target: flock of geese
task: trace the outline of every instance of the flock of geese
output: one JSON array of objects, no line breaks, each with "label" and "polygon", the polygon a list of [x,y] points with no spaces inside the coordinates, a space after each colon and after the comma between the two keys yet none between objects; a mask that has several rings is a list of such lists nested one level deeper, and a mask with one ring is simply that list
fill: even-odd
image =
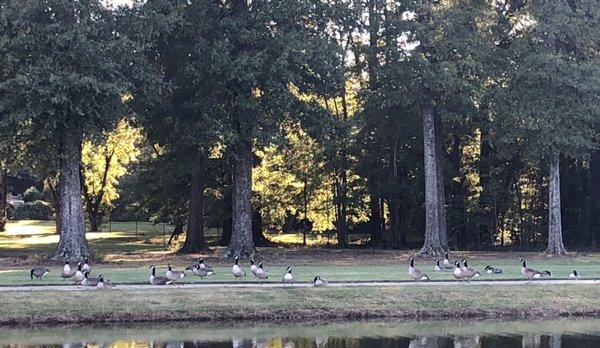
[{"label": "flock of geese", "polygon": [[[186,271],[190,271],[193,275],[203,278],[216,274],[214,269],[201,258],[193,265],[188,267],[183,271],[174,270],[169,263],[165,276],[156,276],[156,266],[150,266],[151,271],[149,281],[151,285],[167,285],[174,284],[187,276]],[[72,269],[69,260],[65,260],[61,275],[62,279],[70,279],[79,285],[100,288],[109,288],[113,285],[101,275],[94,277],[90,276],[92,268],[87,257],[83,262],[77,262],[77,269]],[[481,272],[469,267],[467,259],[462,259],[462,264],[458,261],[451,262],[447,252],[443,260],[436,259],[433,271],[438,272],[451,271],[454,278],[460,281],[468,281],[481,276]],[[526,260],[521,258],[522,267],[521,272],[524,277],[530,280],[545,277],[552,277],[552,273],[547,270],[540,271],[527,267]],[[256,264],[255,260],[251,258],[250,270],[254,277],[258,279],[259,283],[265,283],[269,278],[269,271],[264,268],[262,261]],[[430,279],[427,273],[416,268],[414,264],[415,260],[411,257],[409,261],[408,275],[416,282],[426,281]],[[239,259],[237,256],[231,269],[231,273],[236,280],[246,276],[246,272],[239,264]],[[30,270],[31,281],[35,278],[42,279],[51,271],[47,268],[37,267]],[[291,285],[296,281],[292,272],[292,267],[287,267],[281,279],[282,283]],[[318,287],[328,286],[328,280],[317,275],[313,280],[313,286]],[[502,269],[496,268],[489,265],[484,269],[487,274],[503,274]],[[581,275],[574,269],[569,278],[578,279]]]}]

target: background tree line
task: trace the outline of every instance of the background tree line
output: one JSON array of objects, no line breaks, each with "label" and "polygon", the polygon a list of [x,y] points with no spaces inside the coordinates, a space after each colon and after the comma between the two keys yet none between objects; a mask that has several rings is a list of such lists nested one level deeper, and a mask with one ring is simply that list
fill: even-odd
[{"label": "background tree line", "polygon": [[[405,0],[269,0],[147,0],[122,9],[107,8],[96,0],[28,0],[0,4],[0,212],[6,212],[7,177],[24,169],[43,181],[54,208],[60,240],[56,256],[76,259],[91,254],[85,239],[85,219],[95,231],[109,212],[173,224],[177,232],[187,234],[181,252],[207,251],[204,226],[223,226],[224,257],[254,255],[256,246],[270,243],[263,233],[301,232],[305,234],[333,231],[341,248],[350,245],[349,234],[361,233],[369,237],[367,246],[392,248],[421,247],[421,255],[436,255],[449,249],[546,248],[549,253],[565,254],[564,243],[576,247],[595,247],[598,235],[600,160],[598,149],[600,101],[600,10],[594,0]],[[0,229],[7,218],[1,213]]]}]

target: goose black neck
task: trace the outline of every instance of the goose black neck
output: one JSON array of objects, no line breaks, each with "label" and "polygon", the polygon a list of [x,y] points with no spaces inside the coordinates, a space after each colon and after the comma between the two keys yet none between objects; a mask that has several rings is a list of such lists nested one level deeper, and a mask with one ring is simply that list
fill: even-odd
[{"label": "goose black neck", "polygon": [[30,275],[31,279],[33,280],[34,275],[34,271],[36,270],[32,269],[31,268]]},{"label": "goose black neck", "polygon": [[414,267],[414,259],[410,259],[410,266],[413,267]]},{"label": "goose black neck", "polygon": [[238,265],[238,262],[239,260],[236,256],[234,263],[236,265]]}]

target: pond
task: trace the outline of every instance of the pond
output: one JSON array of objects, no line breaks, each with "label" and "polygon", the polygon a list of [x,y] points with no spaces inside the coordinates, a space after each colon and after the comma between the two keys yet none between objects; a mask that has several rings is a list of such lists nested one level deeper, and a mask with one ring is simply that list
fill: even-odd
[{"label": "pond", "polygon": [[449,347],[471,348],[476,347],[525,347],[537,348],[600,347],[600,319],[562,319],[549,321],[462,321],[358,322],[315,323],[308,324],[244,323],[211,324],[203,323],[193,323],[110,325],[9,328],[0,328],[0,348],[55,347],[110,347],[121,348],[150,347],[154,348],[233,347],[313,348],[420,347],[442,348]]}]

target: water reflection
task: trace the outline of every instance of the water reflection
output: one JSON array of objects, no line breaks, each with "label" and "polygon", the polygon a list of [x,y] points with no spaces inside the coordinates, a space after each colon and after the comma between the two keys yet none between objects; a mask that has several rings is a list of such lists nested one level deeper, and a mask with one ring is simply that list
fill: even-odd
[{"label": "water reflection", "polygon": [[222,348],[368,348],[372,347],[393,348],[507,348],[511,347],[534,348],[577,348],[600,347],[600,321],[588,320],[579,322],[574,321],[511,323],[504,322],[472,323],[467,322],[449,323],[430,322],[414,323],[359,323],[273,327],[269,325],[257,326],[220,327],[196,324],[180,324],[157,326],[80,328],[76,327],[60,328],[29,328],[0,330],[0,348]]}]

